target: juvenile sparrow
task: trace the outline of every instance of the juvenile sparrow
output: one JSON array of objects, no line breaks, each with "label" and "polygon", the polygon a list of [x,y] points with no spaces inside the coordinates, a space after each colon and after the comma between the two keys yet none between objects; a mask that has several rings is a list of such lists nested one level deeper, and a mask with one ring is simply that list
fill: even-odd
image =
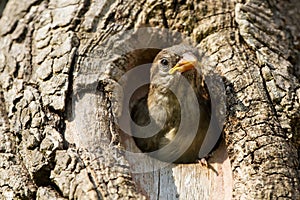
[{"label": "juvenile sparrow", "polygon": [[[138,129],[133,129],[132,132],[136,144],[141,150],[162,161],[178,163],[188,163],[195,162],[200,159],[198,155],[200,148],[206,134],[210,120],[210,104],[207,90],[201,73],[199,69],[197,55],[190,47],[183,45],[178,45],[164,49],[158,53],[154,60],[150,70],[150,83],[148,95],[137,102],[133,107],[131,111],[131,116],[134,122],[140,126],[147,126],[153,120],[160,131],[149,137],[143,137],[143,132]],[[179,128],[182,121],[182,116],[183,110],[189,118],[189,124],[196,126],[194,134],[188,129],[179,133]],[[183,79],[187,80],[188,84],[192,87],[194,94],[190,92],[183,83]],[[199,118],[192,115],[195,109],[199,109]],[[179,102],[184,102],[187,106],[181,107]],[[196,96],[196,104],[191,96]],[[187,145],[186,140],[192,140]],[[169,88],[173,88],[172,92]]]}]

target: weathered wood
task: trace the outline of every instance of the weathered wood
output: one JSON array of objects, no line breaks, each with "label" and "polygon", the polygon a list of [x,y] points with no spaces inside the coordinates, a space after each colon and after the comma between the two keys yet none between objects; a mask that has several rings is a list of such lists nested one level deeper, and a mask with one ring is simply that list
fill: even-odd
[{"label": "weathered wood", "polygon": [[[0,19],[0,195],[2,199],[150,199],[296,199],[300,196],[298,151],[300,142],[299,124],[300,36],[300,3],[296,0],[285,2],[254,0],[243,1],[225,0],[152,1],[148,0],[138,1],[105,1],[73,0],[69,1],[9,0]],[[208,60],[202,60],[203,72],[209,74],[211,70],[222,77],[226,91],[226,120],[224,126],[224,141],[209,161],[212,168],[206,168],[198,164],[170,165],[156,171],[145,173],[133,173],[135,164],[124,152],[125,148],[132,151],[136,148],[130,138],[120,130],[116,122],[122,106],[115,92],[121,88],[117,80],[135,65],[149,62],[156,54],[142,51],[121,54],[148,44],[139,44],[127,45],[127,38],[118,35],[128,36],[128,31],[136,31],[141,27],[152,27],[169,29],[189,37]],[[175,34],[173,43],[181,41]],[[158,42],[154,46],[165,47]],[[147,38],[151,42],[160,40]]]}]

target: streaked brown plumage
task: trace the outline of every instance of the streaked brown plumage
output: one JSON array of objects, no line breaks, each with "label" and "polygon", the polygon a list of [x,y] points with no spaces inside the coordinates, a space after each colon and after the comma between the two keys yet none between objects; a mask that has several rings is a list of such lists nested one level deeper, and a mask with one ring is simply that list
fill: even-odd
[{"label": "streaked brown plumage", "polygon": [[[138,125],[143,126],[149,125],[150,119],[154,120],[157,127],[162,127],[156,135],[146,138],[142,138],[136,137],[141,134],[140,130],[132,130],[136,144],[143,152],[153,152],[169,145],[168,149],[153,154],[153,157],[165,161],[179,163],[186,163],[195,162],[198,158],[199,151],[207,131],[210,119],[210,110],[208,98],[208,93],[203,82],[202,76],[196,68],[198,64],[195,54],[192,49],[184,45],[178,45],[162,50],[156,57],[151,67],[150,78],[150,84],[148,96],[141,99],[133,108],[131,114],[132,118]],[[188,103],[192,103],[191,96],[181,82],[184,77],[188,80],[194,91],[198,100],[200,112],[200,120],[196,136],[192,137],[190,132],[187,130],[182,134],[179,137],[177,133],[181,120],[181,109],[178,101],[184,101]],[[191,139],[193,142],[189,147],[185,146],[182,141]],[[180,96],[178,100],[174,93],[169,90],[172,85]],[[183,109],[196,109],[194,105]],[[182,150],[182,154],[178,155],[173,159],[174,155]],[[184,110],[188,113],[192,113],[192,110]],[[158,106],[159,105],[165,109],[166,113]],[[174,140],[176,134],[179,138]],[[166,117],[166,122],[164,123],[164,117]],[[190,121],[195,117],[191,117]]]}]

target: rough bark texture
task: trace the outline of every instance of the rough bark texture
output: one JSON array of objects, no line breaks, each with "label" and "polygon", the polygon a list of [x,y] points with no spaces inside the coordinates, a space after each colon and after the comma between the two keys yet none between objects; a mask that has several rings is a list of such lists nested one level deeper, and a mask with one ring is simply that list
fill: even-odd
[{"label": "rough bark texture", "polygon": [[[300,4],[298,0],[285,1],[241,0],[212,0],[162,1],[62,0],[9,0],[3,12],[0,6],[0,161],[0,195],[2,199],[161,199],[296,199],[300,197],[299,156],[300,134],[299,130],[300,68]],[[111,92],[120,76],[131,67],[132,57],[115,54],[117,48],[131,48],[122,46],[126,38],[112,38],[115,34],[143,26],[160,27],[178,31],[190,37],[210,60],[209,66],[223,78],[226,89],[227,118],[224,127],[224,135],[226,146],[222,143],[220,153],[212,165],[228,176],[216,175],[212,170],[196,165],[186,165],[170,166],[155,172],[144,174],[132,174],[130,160],[123,155],[123,149],[120,139],[121,132],[115,124],[115,119],[118,107]],[[231,164],[231,170],[226,163],[226,148]],[[232,186],[228,185],[232,173]]]}]

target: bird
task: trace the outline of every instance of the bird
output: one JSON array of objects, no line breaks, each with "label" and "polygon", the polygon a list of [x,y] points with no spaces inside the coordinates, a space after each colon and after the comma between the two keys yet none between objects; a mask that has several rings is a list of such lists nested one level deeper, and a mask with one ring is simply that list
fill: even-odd
[{"label": "bird", "polygon": [[[154,59],[150,69],[150,81],[148,94],[137,101],[131,110],[131,117],[134,123],[141,127],[148,126],[152,120],[159,131],[149,137],[144,137],[143,129],[139,129],[133,126],[132,134],[136,145],[140,150],[161,161],[176,163],[192,163],[202,160],[198,157],[200,148],[208,129],[210,121],[210,106],[209,93],[204,81],[204,77],[200,69],[197,51],[189,46],[185,45],[179,44],[161,50]],[[192,133],[188,130],[184,130],[179,136],[179,129],[180,125],[183,121],[182,116],[182,109],[188,109],[184,112],[190,117],[188,121],[190,125],[196,124],[196,133]],[[183,85],[183,80],[186,80],[195,96],[197,102],[194,102],[191,92]],[[199,118],[192,116],[193,110],[199,110]],[[188,106],[182,106],[179,102],[184,102],[183,104]],[[194,119],[200,121],[193,121]],[[188,142],[185,140],[191,140]]]}]

